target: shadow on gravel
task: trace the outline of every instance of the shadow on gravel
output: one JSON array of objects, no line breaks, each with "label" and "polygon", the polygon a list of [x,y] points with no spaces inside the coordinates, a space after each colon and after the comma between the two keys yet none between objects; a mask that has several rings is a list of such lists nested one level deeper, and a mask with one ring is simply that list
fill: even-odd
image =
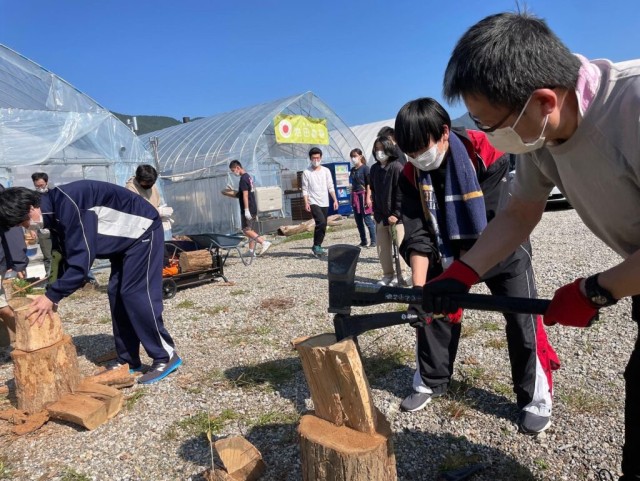
[{"label": "shadow on gravel", "polygon": [[98,358],[111,351],[115,351],[114,339],[112,335],[104,334],[95,334],[91,335],[79,335],[72,338],[76,348],[78,355],[83,355],[90,361],[95,363]]}]

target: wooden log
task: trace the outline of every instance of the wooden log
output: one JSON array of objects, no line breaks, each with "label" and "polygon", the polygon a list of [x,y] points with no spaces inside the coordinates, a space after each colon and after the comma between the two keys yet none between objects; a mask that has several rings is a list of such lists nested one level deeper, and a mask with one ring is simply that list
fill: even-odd
[{"label": "wooden log", "polygon": [[64,420],[84,427],[90,430],[93,430],[108,420],[107,411],[107,407],[105,403],[91,397],[80,394],[65,394],[57,401],[48,405],[47,408],[51,418]]},{"label": "wooden log", "polygon": [[[14,308],[16,328],[16,336],[14,344],[14,348],[25,352],[32,352],[44,348],[52,346],[61,341],[64,335],[61,320],[57,313],[45,316],[42,326],[37,324],[31,325],[27,315],[31,301],[30,299],[22,298],[14,298],[8,303]],[[25,300],[29,303],[20,307],[13,307]]]},{"label": "wooden log", "polygon": [[338,426],[345,425],[361,432],[372,434],[376,432],[377,417],[369,385],[355,343],[349,338],[337,343],[334,334],[322,334],[297,343],[295,347],[298,351],[314,405],[315,415]]},{"label": "wooden log", "polygon": [[286,225],[278,227],[278,234],[280,235],[289,236],[300,233],[313,231],[316,222],[312,219],[310,219],[298,225]]},{"label": "wooden log", "polygon": [[74,390],[80,382],[80,375],[76,350],[70,336],[64,336],[62,340],[52,346],[32,352],[26,352],[15,349],[10,353],[14,364],[14,373],[18,408],[31,413],[37,412],[45,408],[48,403],[55,402],[63,395]]},{"label": "wooden log", "polygon": [[135,382],[135,377],[129,373],[129,368],[127,365],[123,365],[118,368],[108,370],[104,368],[93,376],[86,377],[85,380],[89,382],[111,386],[116,388],[131,387]]},{"label": "wooden log", "polygon": [[188,251],[180,253],[179,260],[180,271],[183,273],[196,271],[200,270],[209,269],[212,267],[212,257],[210,251],[206,249],[200,249],[202,250]]},{"label": "wooden log", "polygon": [[207,469],[203,474],[203,478],[207,481],[235,481],[226,471],[222,469],[217,468],[215,469]]},{"label": "wooden log", "polygon": [[336,426],[313,415],[302,416],[298,431],[300,442],[302,469],[302,477],[304,481],[393,481],[397,479],[394,450],[390,427],[381,414],[378,420],[379,432],[372,434],[361,433],[345,426]]},{"label": "wooden log", "polygon": [[111,419],[113,417],[122,409],[124,394],[119,390],[113,387],[106,385],[91,382],[86,380],[81,381],[74,393],[91,397],[102,402],[106,405],[107,413],[107,418]]},{"label": "wooden log", "polygon": [[215,442],[214,446],[230,478],[235,481],[256,481],[264,472],[266,467],[258,450],[242,436],[233,436],[221,439]]}]

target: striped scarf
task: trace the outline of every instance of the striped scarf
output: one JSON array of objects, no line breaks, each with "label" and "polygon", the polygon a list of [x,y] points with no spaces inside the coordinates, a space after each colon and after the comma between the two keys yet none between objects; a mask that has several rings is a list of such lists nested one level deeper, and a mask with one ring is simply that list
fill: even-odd
[{"label": "striped scarf", "polygon": [[445,269],[454,261],[450,242],[454,240],[477,239],[487,225],[485,206],[483,196],[475,170],[464,145],[455,133],[451,132],[449,139],[450,155],[445,167],[444,208],[438,205],[429,172],[415,169],[416,181],[423,205],[423,211],[433,230],[441,257],[442,265]]}]

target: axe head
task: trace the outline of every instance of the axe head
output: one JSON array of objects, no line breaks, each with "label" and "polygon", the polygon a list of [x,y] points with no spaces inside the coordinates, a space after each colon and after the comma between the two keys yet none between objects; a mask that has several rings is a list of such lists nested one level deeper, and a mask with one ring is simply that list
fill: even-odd
[{"label": "axe head", "polygon": [[351,310],[352,298],[354,287],[355,274],[357,263],[361,249],[355,246],[342,244],[330,246],[328,252],[329,310],[330,313],[349,314]]}]

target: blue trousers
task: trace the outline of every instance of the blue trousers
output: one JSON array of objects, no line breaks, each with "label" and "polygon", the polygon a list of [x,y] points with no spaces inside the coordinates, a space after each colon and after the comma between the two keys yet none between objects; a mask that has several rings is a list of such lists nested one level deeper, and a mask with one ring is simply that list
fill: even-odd
[{"label": "blue trousers", "polygon": [[162,294],[162,272],[164,245],[162,226],[159,226],[137,241],[124,252],[111,258],[111,274],[108,287],[108,295],[110,303],[115,344],[118,361],[136,367],[140,365],[140,343],[155,362],[167,362],[174,351],[174,342],[164,326],[162,318],[163,305]]},{"label": "blue trousers", "polygon": [[375,222],[371,214],[360,214],[354,212],[354,217],[357,227],[360,236],[361,244],[366,245],[367,241],[365,228],[365,224],[369,232],[370,244],[376,244],[376,233]]}]

